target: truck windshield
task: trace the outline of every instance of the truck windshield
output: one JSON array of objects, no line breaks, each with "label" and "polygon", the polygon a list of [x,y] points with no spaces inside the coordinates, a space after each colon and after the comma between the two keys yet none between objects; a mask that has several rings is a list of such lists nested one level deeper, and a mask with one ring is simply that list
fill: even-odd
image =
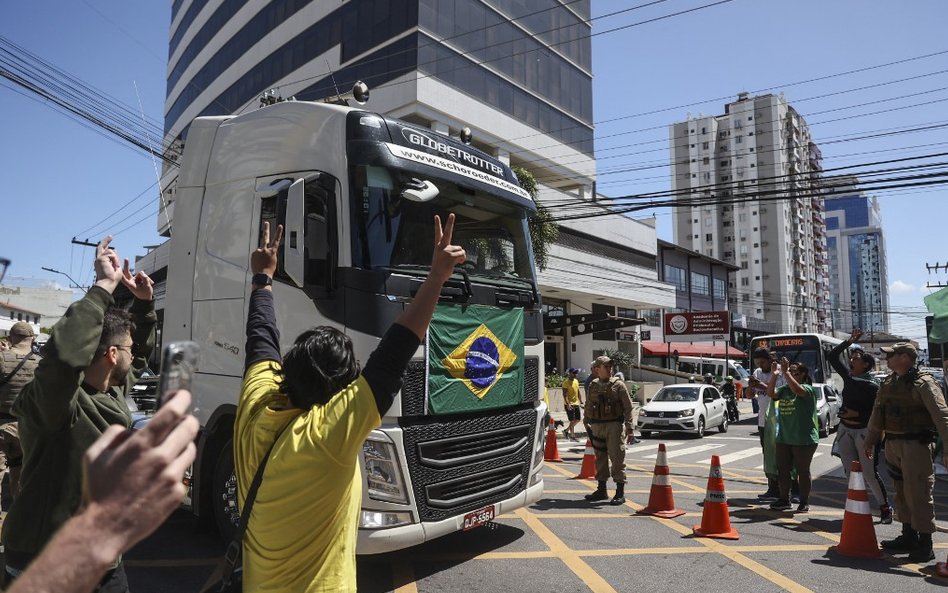
[{"label": "truck windshield", "polygon": [[455,213],[456,219],[453,242],[464,247],[467,253],[467,261],[464,268],[472,278],[497,282],[534,283],[534,277],[525,210],[504,202],[498,197],[434,177],[425,177],[438,188],[438,196],[429,202],[415,202],[401,197],[401,191],[409,177],[400,171],[377,166],[354,165],[352,178],[353,218],[353,265],[365,268],[409,271],[428,270],[432,256],[432,223],[434,214],[439,214],[444,222],[449,213]]}]

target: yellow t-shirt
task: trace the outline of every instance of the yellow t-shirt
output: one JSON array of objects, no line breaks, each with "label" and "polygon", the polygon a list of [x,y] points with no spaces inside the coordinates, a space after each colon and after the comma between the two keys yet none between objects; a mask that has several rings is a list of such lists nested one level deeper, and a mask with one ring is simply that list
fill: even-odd
[{"label": "yellow t-shirt", "polygon": [[358,515],[361,505],[362,483],[357,456],[368,433],[381,422],[371,389],[362,375],[323,406],[316,406],[305,412],[290,406],[287,398],[278,392],[280,364],[272,361],[261,361],[250,366],[245,375],[235,426],[234,455],[238,484],[238,499],[242,505],[259,464],[281,429],[290,423],[273,450],[255,500],[243,545],[243,578],[245,591],[301,593],[356,591],[355,551]]},{"label": "yellow t-shirt", "polygon": [[563,387],[564,398],[566,405],[573,406],[578,406],[580,402],[579,391],[579,383],[577,379],[568,377],[564,380]]}]

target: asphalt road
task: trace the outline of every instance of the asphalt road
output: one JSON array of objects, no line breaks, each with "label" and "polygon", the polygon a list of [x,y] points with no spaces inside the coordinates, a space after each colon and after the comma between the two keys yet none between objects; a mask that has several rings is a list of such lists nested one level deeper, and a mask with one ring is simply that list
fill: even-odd
[{"label": "asphalt road", "polygon": [[[810,514],[773,513],[755,496],[765,489],[755,423],[749,417],[725,434],[711,433],[701,441],[682,434],[650,439],[629,449],[627,505],[588,504],[582,496],[595,488],[595,481],[575,479],[582,459],[583,445],[559,440],[562,463],[547,463],[545,496],[533,506],[498,518],[487,526],[396,553],[358,558],[358,590],[367,592],[502,591],[682,592],[691,590],[772,592],[915,591],[934,586],[948,587],[948,579],[931,576],[931,567],[905,564],[904,557],[869,560],[842,558],[827,551],[839,541],[847,486],[838,460],[830,454],[832,435],[821,443],[812,466],[815,478]],[[198,590],[213,577],[223,546],[214,534],[196,532],[193,520],[181,512],[125,557],[131,588],[136,593]],[[741,535],[737,542],[693,537],[691,528],[700,522],[712,454],[721,455],[731,524]],[[653,476],[654,458],[659,442],[666,442],[676,506],[688,513],[673,520],[634,514],[647,502]],[[948,483],[941,476],[936,486],[936,510],[941,526],[948,526]],[[948,533],[935,534],[937,559],[944,560],[948,549]],[[899,531],[899,524],[874,526],[879,540],[894,537]]]}]

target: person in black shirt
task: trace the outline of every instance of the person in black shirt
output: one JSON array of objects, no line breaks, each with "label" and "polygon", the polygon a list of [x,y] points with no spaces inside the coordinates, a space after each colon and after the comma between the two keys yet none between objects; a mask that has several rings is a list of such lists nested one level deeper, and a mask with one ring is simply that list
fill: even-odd
[{"label": "person in black shirt", "polygon": [[858,341],[862,334],[861,330],[857,328],[852,331],[850,338],[836,346],[829,354],[830,363],[843,379],[842,406],[839,413],[840,423],[834,445],[840,456],[845,474],[848,480],[852,461],[857,460],[861,463],[865,480],[880,508],[880,522],[886,524],[892,523],[892,510],[889,502],[885,485],[878,471],[879,443],[876,447],[872,459],[866,458],[864,445],[868,434],[868,423],[875,401],[879,386],[873,379],[871,373],[875,366],[875,361],[872,355],[857,347],[850,352],[848,367],[843,363],[841,357],[845,350]]}]

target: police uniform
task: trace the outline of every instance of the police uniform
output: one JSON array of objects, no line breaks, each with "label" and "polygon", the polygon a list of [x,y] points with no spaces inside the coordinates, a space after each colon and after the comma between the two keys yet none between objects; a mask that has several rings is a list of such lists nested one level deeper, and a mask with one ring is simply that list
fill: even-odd
[{"label": "police uniform", "polygon": [[632,404],[629,392],[623,381],[618,377],[611,377],[607,380],[596,379],[591,383],[586,400],[584,413],[590,440],[595,452],[596,472],[599,487],[589,500],[603,500],[607,497],[605,493],[605,485],[610,475],[610,462],[612,479],[618,487],[613,502],[617,504],[624,502],[625,460],[626,426],[631,426],[632,418]]},{"label": "police uniform", "polygon": [[[911,552],[910,560],[925,561],[932,558],[931,535],[935,530],[933,494],[934,478],[933,456],[936,437],[939,433],[943,440],[948,439],[948,407],[940,387],[930,373],[913,368],[899,377],[895,372],[882,381],[868,425],[869,431],[866,448],[872,447],[884,435],[886,461],[896,489],[895,503],[897,519],[903,524],[902,535],[896,539],[882,542],[882,547],[891,552]],[[896,344],[895,353],[909,349],[898,350],[903,345]],[[890,352],[894,349],[882,348]]]},{"label": "police uniform", "polygon": [[17,396],[25,385],[32,381],[40,357],[32,353],[31,339],[34,334],[31,326],[24,322],[17,322],[10,328],[10,334],[20,337],[21,341],[10,349],[0,352],[0,381],[4,381],[0,387],[0,472],[9,468],[10,491],[15,496],[18,489],[19,475],[22,464],[22,451],[20,445],[16,418],[12,413],[13,404]]}]

